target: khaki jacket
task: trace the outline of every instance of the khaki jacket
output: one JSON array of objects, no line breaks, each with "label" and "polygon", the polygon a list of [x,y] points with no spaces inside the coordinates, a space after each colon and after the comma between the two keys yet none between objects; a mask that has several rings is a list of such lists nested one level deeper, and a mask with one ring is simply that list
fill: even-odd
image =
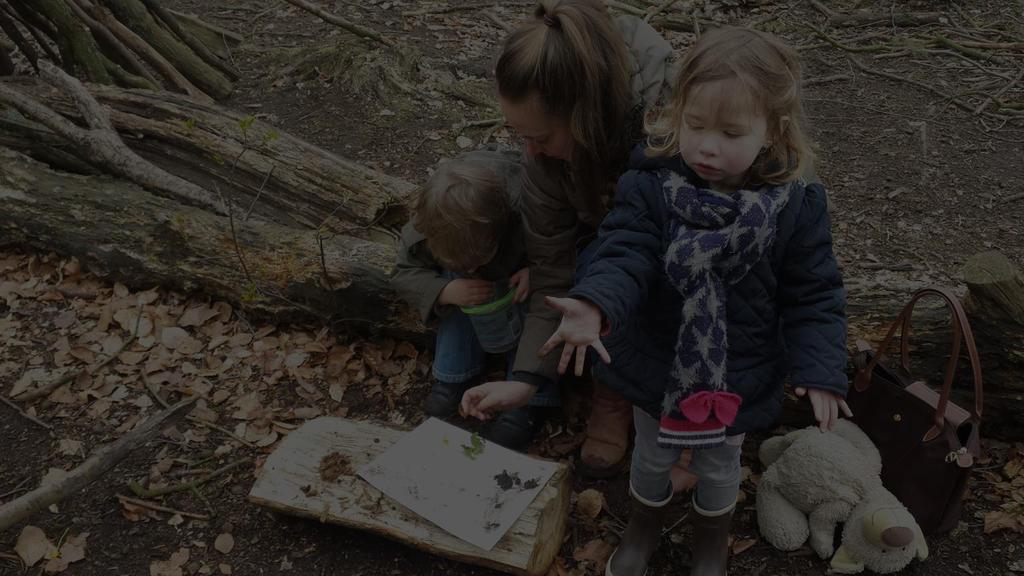
[{"label": "khaki jacket", "polygon": [[[531,298],[513,372],[514,379],[542,387],[555,381],[560,350],[553,351],[547,358],[538,358],[537,351],[557,329],[561,316],[543,303],[546,296],[563,297],[574,284],[576,254],[586,240],[594,234],[606,211],[603,200],[592,200],[600,196],[577,188],[571,179],[569,167],[565,162],[543,157],[525,157],[526,174],[523,193],[523,223],[527,255],[530,266]],[[622,16],[615,19],[629,50],[632,72],[633,104],[647,111],[668,100],[675,77],[671,46],[649,24],[634,16]]]}]

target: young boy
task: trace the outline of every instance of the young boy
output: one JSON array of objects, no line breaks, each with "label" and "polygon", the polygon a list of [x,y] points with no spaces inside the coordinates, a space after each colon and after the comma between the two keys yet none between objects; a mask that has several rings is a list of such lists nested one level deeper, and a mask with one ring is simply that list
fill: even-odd
[{"label": "young boy", "polygon": [[[529,294],[529,277],[519,208],[524,172],[518,154],[476,150],[441,164],[415,196],[411,208],[412,218],[402,231],[393,286],[399,294],[418,310],[425,324],[438,327],[433,372],[435,382],[424,404],[425,413],[445,419],[456,412],[464,391],[484,368],[486,349],[508,353],[510,367],[518,345],[518,332],[515,326],[496,326],[506,341],[496,343],[494,334],[484,333],[463,310],[487,304],[503,298],[508,290],[515,289],[508,325],[520,322],[521,304]],[[526,406],[497,417],[485,434],[488,439],[512,448],[524,448],[542,423],[540,410],[532,406]],[[537,405],[548,404],[542,396]]]}]

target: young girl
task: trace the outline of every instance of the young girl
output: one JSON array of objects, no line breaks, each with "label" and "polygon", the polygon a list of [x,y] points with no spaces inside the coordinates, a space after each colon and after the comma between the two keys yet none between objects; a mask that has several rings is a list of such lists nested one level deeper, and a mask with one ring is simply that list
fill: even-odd
[{"label": "young girl", "polygon": [[[582,263],[581,279],[566,298],[547,301],[564,315],[558,330],[539,352],[545,354],[564,342],[559,369],[565,371],[575,353],[575,373],[582,372],[586,349],[592,346],[605,362],[594,367],[594,373],[633,402],[636,437],[629,485],[636,505],[619,547],[608,561],[608,575],[642,575],[660,537],[665,507],[672,495],[669,473],[682,448],[694,448],[691,469],[699,478],[694,497],[693,576],[726,575],[729,527],[740,482],[740,449],[745,432],[773,425],[780,411],[784,379],[788,376],[798,395],[809,397],[822,430],[831,428],[841,411],[847,415],[845,292],[832,250],[825,192],[820,185],[806,185],[798,177],[808,156],[800,98],[800,71],[795,53],[770,35],[749,29],[729,28],[707,32],[684,57],[670,106],[659,123],[649,128],[651,147],[633,152],[630,170],[620,179],[614,209],[603,222],[590,261]],[[484,386],[466,391],[461,410],[478,417],[522,403],[512,392]]]}]

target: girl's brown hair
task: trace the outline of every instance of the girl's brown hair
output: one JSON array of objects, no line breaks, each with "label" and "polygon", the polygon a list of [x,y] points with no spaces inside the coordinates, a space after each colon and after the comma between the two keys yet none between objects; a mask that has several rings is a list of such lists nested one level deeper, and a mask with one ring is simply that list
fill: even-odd
[{"label": "girl's brown hair", "polygon": [[617,176],[616,167],[625,162],[630,144],[625,137],[628,114],[631,103],[630,74],[627,49],[619,31],[600,0],[541,0],[532,18],[508,36],[495,68],[498,92],[505,99],[518,103],[536,94],[549,114],[567,119],[576,145],[572,165],[573,174],[579,184],[595,187],[595,195],[605,190],[608,182]]},{"label": "girl's brown hair", "polygon": [[684,56],[669,105],[647,129],[649,134],[648,153],[652,155],[675,155],[679,149],[679,133],[688,99],[699,85],[720,80],[736,80],[747,92],[746,96],[757,112],[765,115],[768,124],[766,137],[769,146],[755,161],[748,173],[748,181],[770,184],[780,184],[794,179],[800,174],[811,156],[804,130],[805,123],[801,99],[801,73],[798,55],[773,35],[746,28],[725,27],[705,32]]},{"label": "girl's brown hair", "polygon": [[511,211],[502,182],[494,171],[477,164],[454,160],[442,163],[413,197],[411,206],[413,227],[426,237],[427,248],[442,267],[455,272],[465,273],[488,263],[496,254],[510,217]]}]

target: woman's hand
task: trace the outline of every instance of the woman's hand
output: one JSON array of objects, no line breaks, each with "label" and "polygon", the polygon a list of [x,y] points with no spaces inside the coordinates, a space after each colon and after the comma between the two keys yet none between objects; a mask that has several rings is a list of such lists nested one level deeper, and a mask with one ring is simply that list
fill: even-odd
[{"label": "woman's hand", "polygon": [[529,295],[530,283],[529,285],[530,272],[529,267],[524,267],[511,276],[509,282],[510,285],[516,286],[516,291],[514,300],[517,304],[525,301]]},{"label": "woman's hand", "polygon": [[811,403],[814,415],[822,432],[826,432],[832,430],[838,420],[840,411],[848,418],[852,418],[853,414],[843,397],[830,391],[814,388],[796,387],[795,392],[798,397],[807,396]]},{"label": "woman's hand", "polygon": [[516,381],[493,381],[470,388],[464,394],[459,408],[460,416],[465,417],[471,416],[482,420],[488,420],[493,412],[506,411],[526,405],[538,387],[522,382]]},{"label": "woman's hand", "polygon": [[606,364],[611,362],[610,357],[600,340],[602,317],[600,309],[586,301],[573,298],[560,298],[546,297],[544,303],[562,313],[562,319],[557,330],[541,348],[538,352],[538,356],[547,356],[560,342],[564,344],[558,367],[558,374],[564,374],[574,353],[576,357],[574,374],[582,377],[587,347],[592,346]]}]

